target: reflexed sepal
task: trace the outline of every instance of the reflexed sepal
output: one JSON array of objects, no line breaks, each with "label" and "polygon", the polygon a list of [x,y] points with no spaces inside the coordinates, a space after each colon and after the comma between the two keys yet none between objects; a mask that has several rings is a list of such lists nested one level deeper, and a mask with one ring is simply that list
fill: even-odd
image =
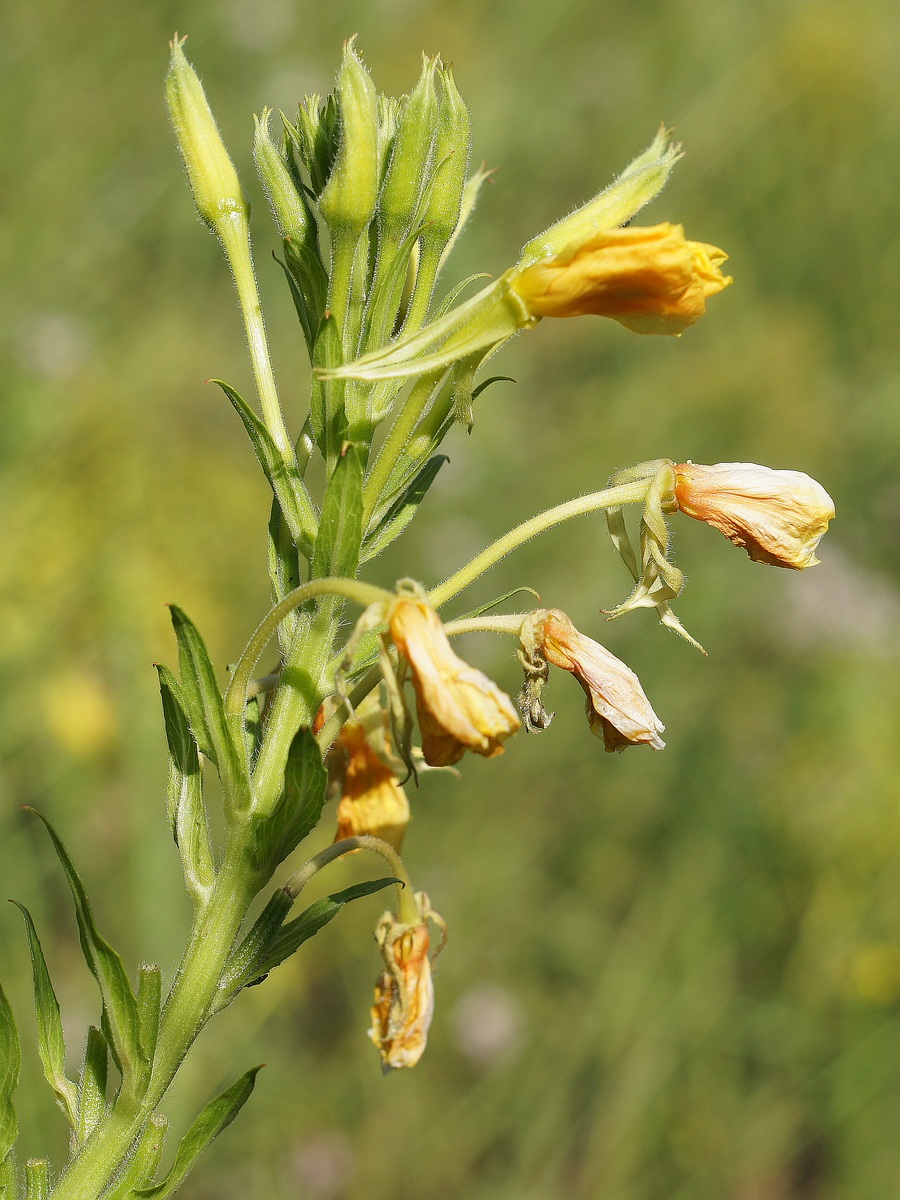
[{"label": "reflexed sepal", "polygon": [[254,869],[261,872],[270,871],[293,851],[298,844],[313,830],[319,821],[326,797],[327,775],[316,739],[309,728],[301,728],[294,737],[287,755],[284,790],[273,811],[264,817],[255,819],[252,827],[251,858]]},{"label": "reflexed sepal", "polygon": [[260,1066],[249,1070],[234,1084],[205,1106],[181,1141],[172,1167],[164,1180],[156,1185],[137,1189],[135,1195],[143,1200],[166,1200],[176,1192],[193,1167],[198,1157],[209,1145],[235,1118],[252,1093]]}]

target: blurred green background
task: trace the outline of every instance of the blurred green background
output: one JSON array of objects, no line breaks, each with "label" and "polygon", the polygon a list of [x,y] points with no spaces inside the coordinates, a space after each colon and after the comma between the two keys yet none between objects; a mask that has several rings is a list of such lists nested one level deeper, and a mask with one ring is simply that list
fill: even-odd
[{"label": "blurred green background", "polygon": [[[816,569],[802,575],[759,568],[708,527],[678,519],[675,552],[690,581],[678,611],[711,654],[705,660],[640,612],[606,627],[597,611],[622,599],[629,583],[597,520],[584,520],[530,545],[474,589],[482,599],[527,582],[635,667],[667,728],[668,749],[607,756],[585,727],[578,687],[554,679],[555,724],[541,737],[515,739],[502,761],[467,761],[462,781],[428,777],[415,798],[407,861],[451,926],[431,1042],[420,1068],[384,1079],[365,1033],[377,958],[370,934],[381,900],[361,901],[263,986],[249,991],[201,1040],[166,1112],[179,1124],[249,1064],[266,1061],[254,1098],[184,1190],[190,1200],[452,1200],[866,1200],[900,1194],[900,808],[898,802],[900,315],[900,9],[883,0],[630,0],[148,0],[138,5],[8,0],[0,49],[3,146],[0,543],[2,891],[33,907],[56,979],[74,1056],[96,1007],[59,873],[27,802],[55,820],[88,880],[103,928],[129,957],[174,968],[188,913],[163,813],[164,748],[152,660],[175,658],[164,603],[177,600],[197,620],[223,670],[267,604],[264,537],[269,501],[233,412],[204,378],[217,374],[252,393],[228,276],[215,243],[195,218],[161,102],[169,36],[182,32],[255,203],[255,244],[277,368],[295,429],[309,380],[291,304],[270,252],[276,245],[250,165],[251,112],[329,88],[343,39],[354,32],[382,91],[408,89],[423,49],[451,60],[474,115],[474,159],[498,168],[447,276],[502,270],[529,236],[607,181],[666,121],[688,152],[647,219],[684,221],[689,236],[725,246],[736,283],[681,340],[638,338],[609,321],[548,322],[507,349],[501,368],[519,382],[492,388],[479,404],[474,435],[453,434],[446,468],[409,537],[368,572],[379,583],[410,573],[430,584],[510,525],[640,459],[748,460],[809,471],[834,494],[839,515]],[[64,1153],[63,1125],[39,1079],[23,932],[11,908],[0,923],[0,969],[28,1043],[20,1106],[24,1154]],[[507,644],[485,638],[465,650],[511,691],[518,675]]]}]

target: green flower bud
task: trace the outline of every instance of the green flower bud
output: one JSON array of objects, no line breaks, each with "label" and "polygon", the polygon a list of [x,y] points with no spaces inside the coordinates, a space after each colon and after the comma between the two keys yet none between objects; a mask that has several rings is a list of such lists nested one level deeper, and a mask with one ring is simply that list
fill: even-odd
[{"label": "green flower bud", "polygon": [[249,205],[243,193],[234,167],[223,143],[199,79],[183,53],[183,40],[176,39],[171,44],[171,59],[166,81],[166,100],[181,154],[186,167],[196,206],[200,216],[212,228],[217,229],[223,220],[239,213],[245,220],[249,213]]},{"label": "green flower bud", "polygon": [[425,58],[423,69],[415,88],[402,104],[392,150],[378,207],[380,235],[389,242],[398,243],[412,228],[429,169],[436,130],[437,98],[434,82],[436,60]]},{"label": "green flower bud", "polygon": [[470,152],[471,125],[469,111],[456,86],[451,67],[439,69],[439,75],[443,86],[438,108],[438,127],[434,155],[434,175],[423,213],[423,241],[431,252],[440,252],[451,239],[459,221]]},{"label": "green flower bud", "polygon": [[395,97],[379,95],[379,146],[380,178],[384,178],[390,159],[396,133],[400,109],[400,100]]},{"label": "green flower bud", "polygon": [[270,109],[265,108],[259,118],[255,118],[254,155],[257,171],[267,196],[281,236],[304,242],[310,227],[310,217],[303,199],[299,193],[283,156],[272,141],[269,134]]},{"label": "green flower bud", "polygon": [[618,227],[631,218],[662,190],[675,163],[681,155],[679,146],[668,144],[668,131],[662,126],[650,146],[630,164],[612,184],[570,215],[558,221],[524,247],[518,265],[522,268],[546,256],[559,254],[566,247],[586,241],[596,234]]},{"label": "green flower bud", "polygon": [[378,158],[378,102],[374,85],[368,72],[356,53],[352,41],[345,43],[343,60],[336,87],[339,133],[338,149],[329,179],[319,198],[320,211],[332,230],[357,236],[366,228],[375,212],[378,192],[379,163]]}]

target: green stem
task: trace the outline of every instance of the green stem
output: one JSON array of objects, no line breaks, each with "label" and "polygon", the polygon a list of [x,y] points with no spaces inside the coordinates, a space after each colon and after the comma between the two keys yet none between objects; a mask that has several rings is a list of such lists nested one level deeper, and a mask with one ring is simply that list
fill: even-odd
[{"label": "green stem", "polygon": [[532,614],[526,613],[518,613],[496,616],[483,616],[459,619],[444,624],[443,631],[448,637],[457,636],[474,632],[484,632],[500,634],[506,634],[519,637],[523,623]]},{"label": "green stem", "polygon": [[453,598],[508,554],[539,534],[575,517],[630,503],[642,502],[646,496],[649,484],[646,479],[579,497],[550,509],[532,518],[495,541],[467,564],[429,592],[428,599],[435,608],[439,608]]},{"label": "green stem", "polygon": [[421,919],[415,900],[411,881],[401,857],[387,842],[370,835],[361,835],[346,838],[327,847],[305,863],[288,880],[282,889],[295,898],[318,871],[336,859],[354,850],[368,850],[376,853],[386,860],[393,874],[400,882],[397,887],[398,914],[404,923],[415,924]]}]

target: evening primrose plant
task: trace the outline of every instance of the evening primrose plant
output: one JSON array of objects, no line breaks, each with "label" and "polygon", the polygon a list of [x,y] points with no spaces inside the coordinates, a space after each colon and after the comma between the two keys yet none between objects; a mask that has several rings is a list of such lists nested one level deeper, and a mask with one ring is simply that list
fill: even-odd
[{"label": "evening primrose plant", "polygon": [[[444,609],[499,561],[535,536],[573,518],[602,512],[634,588],[608,618],[645,606],[695,646],[672,609],[685,581],[671,554],[669,521],[679,513],[715,526],[756,561],[796,569],[810,567],[834,509],[825,489],[804,474],[737,462],[705,466],[662,458],[617,472],[601,490],[568,500],[523,522],[437,583],[403,578],[390,590],[367,579],[369,563],[406,532],[445,461],[440,445],[456,422],[471,427],[481,395],[496,379],[483,371],[506,340],[549,319],[599,314],[641,335],[681,335],[729,283],[718,247],[689,239],[678,224],[634,225],[638,211],[662,190],[679,154],[665,130],[603,192],[529,241],[514,264],[493,280],[478,275],[442,295],[441,270],[472,213],[487,172],[469,170],[470,118],[449,66],[425,57],[416,86],[399,100],[379,94],[352,41],[346,45],[332,95],[305,97],[295,114],[256,118],[254,160],[283,246],[280,262],[314,371],[307,413],[285,415],[272,369],[249,242],[249,205],[196,76],[176,37],[166,84],[169,112],[198,213],[220,242],[233,275],[255,380],[255,404],[217,380],[241,421],[272,492],[267,549],[273,601],[224,679],[214,669],[200,632],[180,607],[171,607],[179,671],[158,667],[169,764],[166,811],[193,907],[192,929],[174,980],[147,963],[132,974],[99,931],[79,874],[54,830],[46,826],[71,891],[84,955],[101,991],[100,1017],[86,1033],[82,1065],[72,1075],[60,1012],[34,923],[21,908],[32,961],[40,1059],[70,1133],[69,1161],[52,1174],[47,1160],[17,1164],[14,1095],[19,1072],[19,1040],[10,1007],[0,991],[0,1198],[71,1200],[167,1197],[176,1192],[206,1145],[233,1119],[254,1089],[255,1067],[207,1105],[163,1162],[168,1123],[159,1106],[201,1029],[249,986],[260,983],[356,898],[390,887],[395,897],[374,931],[382,966],[371,1007],[370,1038],[386,1070],[412,1067],[423,1056],[434,1009],[432,965],[447,935],[430,897],[416,890],[401,857],[415,784],[423,770],[453,768],[471,753],[495,759],[521,728],[538,733],[551,722],[542,697],[554,670],[573,676],[585,693],[588,727],[611,752],[642,744],[661,751],[664,727],[633,671],[556,607],[500,612],[510,598],[448,620]],[[509,637],[522,671],[517,700],[452,649],[452,638],[475,630]],[[304,905],[302,895],[310,880],[350,852],[382,864],[375,878]],[[301,846],[323,819],[335,829],[332,845],[304,859]],[[206,780],[218,776],[223,836],[211,836]]]}]

